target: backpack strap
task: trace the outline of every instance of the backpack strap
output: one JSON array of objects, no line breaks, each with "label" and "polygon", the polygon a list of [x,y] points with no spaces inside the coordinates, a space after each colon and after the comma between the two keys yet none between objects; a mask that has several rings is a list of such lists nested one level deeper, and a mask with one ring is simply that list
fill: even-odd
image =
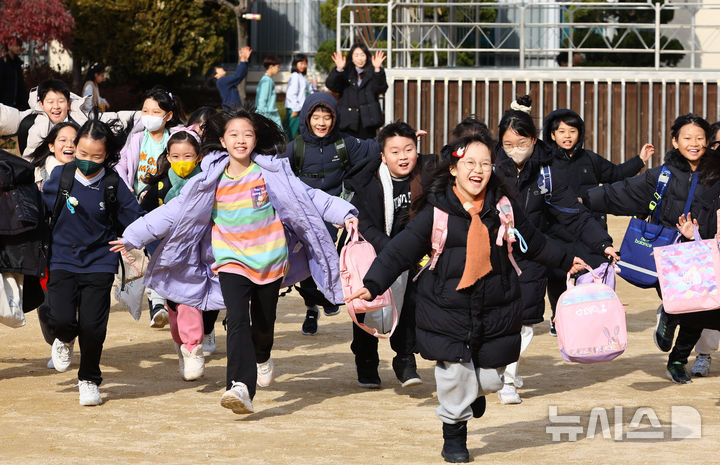
[{"label": "backpack strap", "polygon": [[[658,212],[659,212],[663,197],[672,176],[671,171],[664,165],[662,165],[653,197],[648,206],[650,219],[652,221],[653,216]],[[694,189],[691,185],[692,191],[689,197],[690,202],[692,202],[692,198],[694,194]],[[696,184],[696,178],[695,180],[695,186]]]},{"label": "backpack strap", "polygon": [[689,191],[688,197],[685,204],[683,212],[684,216],[688,216],[687,215],[690,211],[690,210],[694,196],[698,181],[698,176],[697,172],[693,172],[691,185]]},{"label": "backpack strap", "polygon": [[104,202],[111,230],[119,236],[122,234],[122,227],[119,223],[118,218],[118,195],[119,175],[113,168],[106,168],[106,172],[104,178]]},{"label": "backpack strap", "polygon": [[305,142],[301,135],[297,135],[294,140],[293,158],[292,169],[294,173],[298,176],[301,171],[304,164],[305,150]]},{"label": "backpack strap", "polygon": [[552,176],[550,166],[546,165],[541,166],[537,183],[541,194],[544,195],[545,203],[555,209],[564,213],[576,214],[579,213],[579,209],[563,207],[556,205],[552,203]]},{"label": "backpack strap", "polygon": [[74,182],[74,178],[76,167],[74,162],[71,162],[63,165],[57,195],[51,217],[48,224],[51,231],[53,229],[63,209],[68,203]]},{"label": "backpack strap", "polygon": [[330,169],[321,173],[308,173],[302,171],[305,158],[305,142],[301,135],[297,135],[294,141],[293,158],[292,169],[296,176],[308,178],[323,178],[327,175],[336,171],[342,168],[345,172],[349,172],[351,168],[349,157],[345,141],[342,137],[335,141],[334,144],[336,151],[340,160],[341,166]]},{"label": "backpack strap", "polygon": [[503,195],[496,205],[501,224],[498,230],[496,241],[496,246],[502,246],[504,239],[507,245],[508,257],[518,276],[521,275],[522,271],[517,264],[512,253],[512,243],[519,241],[520,250],[524,253],[527,251],[527,245],[523,237],[514,227],[514,215],[512,205],[507,197]]},{"label": "backpack strap", "polygon": [[431,258],[418,272],[412,280],[416,281],[422,272],[427,268],[433,271],[440,256],[444,249],[445,243],[447,239],[448,229],[448,213],[434,206],[433,215],[433,224],[431,238],[432,249]]}]

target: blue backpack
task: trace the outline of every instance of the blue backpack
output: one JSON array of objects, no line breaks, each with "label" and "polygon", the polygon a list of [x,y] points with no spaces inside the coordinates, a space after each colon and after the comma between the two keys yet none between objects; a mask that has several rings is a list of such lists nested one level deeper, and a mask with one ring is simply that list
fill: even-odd
[{"label": "blue backpack", "polygon": [[574,208],[568,208],[559,206],[552,203],[552,176],[550,166],[547,165],[543,165],[540,170],[537,183],[541,194],[544,195],[545,203],[549,206],[561,212],[575,214],[579,213],[579,210]]},{"label": "blue backpack", "polygon": [[[675,242],[680,234],[676,228],[667,228],[657,223],[657,218],[664,195],[672,175],[669,169],[663,165],[658,179],[653,197],[649,204],[649,221],[633,217],[628,226],[620,250],[621,260],[617,263],[620,268],[619,276],[635,286],[642,288],[651,288],[657,285],[658,279],[653,252],[654,247],[659,247],[669,245]],[[693,173],[689,194],[684,207],[683,215],[687,215],[691,206],[698,180],[697,173]]]}]

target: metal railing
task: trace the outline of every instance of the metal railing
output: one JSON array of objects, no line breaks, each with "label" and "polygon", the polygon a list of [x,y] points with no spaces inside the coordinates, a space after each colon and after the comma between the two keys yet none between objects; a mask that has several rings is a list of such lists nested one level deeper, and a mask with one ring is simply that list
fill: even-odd
[{"label": "metal railing", "polygon": [[387,68],[400,67],[418,68],[443,66],[458,67],[484,66],[531,68],[554,67],[557,54],[569,54],[568,66],[573,67],[573,55],[582,54],[592,62],[606,62],[603,66],[613,66],[629,60],[632,64],[655,69],[679,65],[684,68],[700,68],[703,60],[720,62],[720,32],[716,24],[710,23],[705,19],[717,14],[720,22],[720,4],[696,1],[667,0],[663,3],[643,2],[598,2],[535,0],[507,2],[420,1],[390,0],[383,2],[376,0],[339,0],[337,12],[337,49],[346,50],[356,41],[364,42],[370,49],[384,49],[387,55]]},{"label": "metal railing", "polygon": [[478,71],[457,69],[441,74],[431,69],[387,69],[389,89],[384,98],[386,121],[403,120],[415,127],[427,130],[429,134],[421,140],[420,150],[425,153],[439,153],[453,127],[466,116],[473,115],[486,122],[495,135],[502,115],[518,95],[530,94],[533,101],[531,114],[542,134],[542,118],[556,108],[572,108],[586,121],[585,146],[618,164],[636,155],[644,143],[651,142],[657,147],[653,163],[657,164],[671,147],[670,128],[676,116],[690,112],[699,114],[712,122],[720,119],[720,93],[716,73],[698,71],[608,70],[562,69],[529,71],[512,69]]}]

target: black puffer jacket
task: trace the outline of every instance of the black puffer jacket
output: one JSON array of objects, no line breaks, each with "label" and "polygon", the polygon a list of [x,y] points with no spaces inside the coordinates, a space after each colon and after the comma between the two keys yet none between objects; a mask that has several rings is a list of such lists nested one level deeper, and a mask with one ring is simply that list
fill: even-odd
[{"label": "black puffer jacket", "polygon": [[[348,173],[343,169],[342,163],[335,146],[335,142],[341,138],[344,141],[351,167],[363,163],[366,158],[373,157],[380,158],[380,149],[375,139],[361,140],[349,135],[342,134],[338,128],[337,108],[335,99],[328,93],[318,92],[307,97],[300,112],[299,133],[305,143],[304,161],[299,173],[326,174],[320,177],[297,176],[308,186],[322,190],[332,195],[339,195],[342,190],[342,182]],[[309,118],[316,107],[321,105],[331,109],[333,114],[333,126],[326,136],[320,137],[313,134],[309,126]],[[282,156],[289,159],[291,166],[295,172],[295,140],[287,145],[286,151]]]},{"label": "black puffer jacket", "polygon": [[[580,118],[578,114],[568,109],[559,109],[546,116],[543,125],[543,140],[552,148],[555,159],[553,166],[557,173],[578,196],[583,196],[589,189],[594,188],[601,184],[616,182],[635,175],[644,167],[644,163],[639,156],[634,157],[624,163],[617,165],[594,152],[583,148],[585,132],[584,123],[581,127],[577,144],[571,149],[572,156],[555,144],[551,136],[551,128],[553,121],[560,117],[570,115]],[[572,241],[574,237],[559,230],[553,235]],[[595,217],[603,227],[607,228],[605,215],[598,213]]]},{"label": "black puffer jacket", "polygon": [[[506,176],[513,181],[520,193],[519,199],[530,223],[551,238],[564,245],[565,241],[552,235],[552,229],[566,231],[575,238],[579,238],[588,251],[601,256],[605,248],[612,245],[612,239],[597,222],[586,208],[578,202],[577,196],[560,177],[555,175],[552,150],[542,141],[538,140],[532,154],[519,173],[513,160],[508,157],[499,143],[496,149],[496,171]],[[548,270],[544,265],[526,259],[524,254],[520,253],[519,247],[514,247],[513,254],[522,272],[520,278],[522,299],[524,304],[523,317],[523,324],[530,325],[542,322],[545,308],[544,296],[546,289]],[[549,205],[546,201],[546,196],[540,192],[538,181],[540,170],[544,166],[551,166],[552,184],[552,191],[548,201],[554,206],[575,210],[576,213],[564,212]],[[588,255],[578,254],[584,259],[589,260]]]},{"label": "black puffer jacket", "polygon": [[[476,367],[500,367],[516,361],[519,356],[522,319],[522,305],[518,278],[508,258],[506,245],[496,247],[495,242],[500,222],[495,206],[501,195],[507,195],[497,176],[492,176],[488,185],[481,219],[489,230],[492,271],[470,288],[460,291],[455,290],[462,276],[466,259],[466,247],[470,218],[450,186],[438,193],[429,195],[427,204],[399,235],[394,237],[377,258],[364,279],[365,286],[374,296],[388,288],[401,272],[430,252],[433,223],[433,207],[437,207],[449,213],[447,241],[434,270],[424,270],[418,281],[418,295],[416,308],[417,346],[423,358],[441,361],[468,362],[472,359]],[[547,241],[529,222],[516,202],[512,201],[516,225],[528,244],[527,258],[544,262],[547,266],[569,269],[573,260],[553,243]]]},{"label": "black puffer jacket", "polygon": [[[646,217],[649,212],[649,205],[655,191],[661,167],[656,167],[646,171],[643,175],[591,189],[583,200],[585,205],[593,211],[608,213],[616,215]],[[661,203],[659,212],[656,216],[658,223],[666,227],[675,228],[679,217],[682,213],[690,191],[692,171],[689,162],[675,149],[666,154],[664,163],[672,173],[671,177]],[[690,210],[693,217],[703,216],[703,212],[707,211],[710,200],[704,192],[708,187],[703,181],[703,163],[701,162],[698,169],[699,180]]]},{"label": "black puffer jacket", "polygon": [[358,75],[355,67],[351,65],[345,68],[342,72],[338,72],[337,68],[333,68],[326,80],[326,86],[332,91],[338,94],[339,122],[340,129],[361,139],[366,139],[374,137],[378,128],[382,125],[382,119],[375,125],[369,126],[363,125],[360,113],[360,107],[364,105],[373,104],[379,105],[378,98],[387,91],[388,87],[384,69],[376,73],[372,66],[367,66],[361,83],[358,87],[357,80]]},{"label": "black puffer jacket", "polygon": [[44,210],[39,190],[34,181],[34,168],[28,161],[0,149],[0,272],[12,272],[32,276],[44,276],[46,264],[44,244],[47,234],[44,222]]}]

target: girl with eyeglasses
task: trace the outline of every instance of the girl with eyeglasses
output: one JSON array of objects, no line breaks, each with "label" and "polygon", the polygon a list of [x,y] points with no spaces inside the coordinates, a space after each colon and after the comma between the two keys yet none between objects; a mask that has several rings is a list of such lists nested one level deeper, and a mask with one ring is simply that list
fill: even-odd
[{"label": "girl with eyeglasses", "polygon": [[479,418],[485,411],[485,395],[503,388],[502,376],[506,366],[516,362],[520,352],[523,305],[518,277],[512,265],[505,245],[499,246],[494,242],[501,223],[496,205],[503,195],[509,198],[513,208],[516,229],[527,245],[526,257],[571,272],[579,271],[584,263],[544,237],[531,223],[524,213],[515,188],[493,172],[495,156],[491,148],[495,143],[486,133],[457,140],[451,147],[451,157],[440,166],[414,207],[418,215],[383,248],[364,278],[365,287],[346,299],[360,298],[370,300],[388,289],[402,272],[415,264],[431,250],[435,208],[448,213],[446,242],[434,269],[420,273],[417,284],[416,319],[417,349],[424,358],[437,361],[435,373],[439,405],[435,412],[443,424],[443,456],[447,462],[468,462],[467,421],[474,417]]}]

